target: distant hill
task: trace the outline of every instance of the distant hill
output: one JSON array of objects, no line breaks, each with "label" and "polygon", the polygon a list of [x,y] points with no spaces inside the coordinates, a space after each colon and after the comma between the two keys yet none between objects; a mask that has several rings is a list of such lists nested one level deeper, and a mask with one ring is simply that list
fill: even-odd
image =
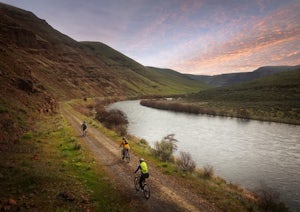
[{"label": "distant hill", "polygon": [[300,64],[296,66],[269,66],[261,67],[256,70],[252,72],[234,73],[224,74],[211,76],[203,75],[193,75],[187,74],[187,76],[191,78],[207,84],[213,86],[218,87],[236,84],[250,81],[258,79],[267,76],[280,72],[287,71],[295,70],[300,68]]},{"label": "distant hill", "polygon": [[203,91],[191,96],[190,99],[195,102],[207,103],[212,106],[216,106],[225,110],[223,111],[247,111],[248,116],[255,119],[264,120],[283,122],[287,123],[300,124],[300,68],[292,71],[287,71],[278,73],[249,82],[228,86],[214,88]]},{"label": "distant hill", "polygon": [[[54,29],[44,20],[39,19],[31,12],[0,3],[0,114],[0,129],[10,129],[14,132],[21,128],[27,128],[26,124],[29,117],[34,117],[38,114],[55,112],[58,101],[84,97],[115,96],[134,97],[152,95],[169,95],[196,92],[204,88],[203,84],[182,75],[174,82],[169,79],[170,75],[154,69],[147,68],[108,46],[98,42],[78,42]],[[5,130],[5,135],[1,134],[0,139],[14,139],[14,135],[18,135]]]},{"label": "distant hill", "polygon": [[260,78],[260,79],[249,82],[234,85],[208,89],[200,92],[193,97],[203,100],[225,101],[246,101],[250,102],[255,101],[276,101],[280,102],[287,101],[297,101],[300,107],[300,66],[297,70],[289,71],[279,73],[269,76]]}]

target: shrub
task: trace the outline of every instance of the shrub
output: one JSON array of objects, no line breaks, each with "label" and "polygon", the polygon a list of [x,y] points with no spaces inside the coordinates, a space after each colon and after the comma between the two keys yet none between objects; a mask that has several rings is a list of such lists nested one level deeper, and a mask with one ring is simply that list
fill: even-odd
[{"label": "shrub", "polygon": [[99,121],[106,127],[110,129],[115,130],[118,134],[122,135],[122,136],[127,134],[127,130],[128,120],[126,116],[122,111],[118,110],[112,110],[108,111],[102,106],[97,105],[95,109],[96,109],[96,116],[95,118]]},{"label": "shrub", "polygon": [[249,119],[250,117],[250,116],[249,112],[245,109],[239,109],[237,112],[236,116],[239,118],[245,119]]},{"label": "shrub", "polygon": [[163,138],[160,142],[156,142],[154,146],[153,152],[154,156],[159,158],[161,160],[166,162],[167,161],[172,161],[173,159],[173,154],[175,150],[176,152],[177,147],[175,143],[178,140],[174,139],[174,134],[170,134]]},{"label": "shrub", "polygon": [[274,190],[264,185],[261,185],[261,188],[257,190],[257,192],[259,199],[259,207],[264,211],[280,212],[289,211],[289,210],[280,200],[280,194]]},{"label": "shrub", "polygon": [[181,170],[190,172],[194,171],[196,167],[195,162],[192,158],[190,153],[186,152],[180,152],[180,158],[177,158],[176,163],[177,165]]},{"label": "shrub", "polygon": [[147,141],[145,139],[141,139],[140,142],[140,144],[148,146],[149,145]]},{"label": "shrub", "polygon": [[203,167],[204,171],[204,177],[209,178],[211,178],[214,174],[214,170],[212,166],[207,164],[208,165],[206,165]]},{"label": "shrub", "polygon": [[117,126],[112,126],[112,128],[110,129],[112,129],[120,135],[122,136],[126,136],[127,134],[127,126],[123,125],[115,125]]},{"label": "shrub", "polygon": [[76,150],[80,150],[81,149],[81,145],[76,143],[77,144],[75,144],[73,149]]}]

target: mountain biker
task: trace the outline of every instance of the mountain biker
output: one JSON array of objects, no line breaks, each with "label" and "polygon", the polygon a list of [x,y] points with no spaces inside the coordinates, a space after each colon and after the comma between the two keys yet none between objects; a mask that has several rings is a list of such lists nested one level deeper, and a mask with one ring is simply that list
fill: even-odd
[{"label": "mountain biker", "polygon": [[129,153],[129,151],[130,147],[128,142],[126,138],[124,136],[122,139],[121,145],[120,143],[120,147],[123,147],[122,152],[122,159],[126,158],[125,157],[126,152],[128,155]]},{"label": "mountain biker", "polygon": [[84,120],[81,126],[83,134],[83,137],[86,133],[87,129],[87,124]]},{"label": "mountain biker", "polygon": [[146,163],[144,159],[142,158],[138,161],[140,162],[137,168],[134,173],[135,173],[140,169],[141,171],[141,175],[139,181],[140,187],[143,191],[144,189],[142,184],[145,180],[145,179],[149,177],[148,168]]}]

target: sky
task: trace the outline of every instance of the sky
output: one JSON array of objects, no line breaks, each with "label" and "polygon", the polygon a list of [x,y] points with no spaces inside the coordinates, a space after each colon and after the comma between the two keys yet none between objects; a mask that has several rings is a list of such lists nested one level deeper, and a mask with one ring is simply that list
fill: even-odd
[{"label": "sky", "polygon": [[213,75],[225,73],[248,72],[263,66],[300,65],[300,0],[84,0],[0,0],[3,3],[9,4],[32,12],[38,17],[45,20],[55,29],[78,41],[98,41],[106,44],[129,57],[146,66],[152,66],[160,68],[169,68],[183,73]]}]

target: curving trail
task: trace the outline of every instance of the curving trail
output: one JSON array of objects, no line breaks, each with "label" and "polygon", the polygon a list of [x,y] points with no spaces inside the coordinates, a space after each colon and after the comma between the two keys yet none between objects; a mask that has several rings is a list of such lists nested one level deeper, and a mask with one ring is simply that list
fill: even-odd
[{"label": "curving trail", "polygon": [[[164,175],[157,169],[148,163],[150,174],[150,176],[147,181],[151,191],[151,196],[149,200],[146,200],[143,196],[141,192],[136,192],[133,182],[134,172],[138,164],[138,157],[131,151],[131,160],[129,164],[121,160],[121,151],[120,147],[92,126],[89,126],[87,136],[82,138],[82,139],[93,154],[98,163],[102,165],[106,170],[110,178],[116,186],[121,189],[131,197],[130,205],[134,211],[173,211],[221,211],[196,194],[191,192],[191,188],[187,185],[184,185],[173,177]],[[82,120],[67,109],[62,106],[60,110],[62,114],[79,135],[81,131],[80,127]]]}]

